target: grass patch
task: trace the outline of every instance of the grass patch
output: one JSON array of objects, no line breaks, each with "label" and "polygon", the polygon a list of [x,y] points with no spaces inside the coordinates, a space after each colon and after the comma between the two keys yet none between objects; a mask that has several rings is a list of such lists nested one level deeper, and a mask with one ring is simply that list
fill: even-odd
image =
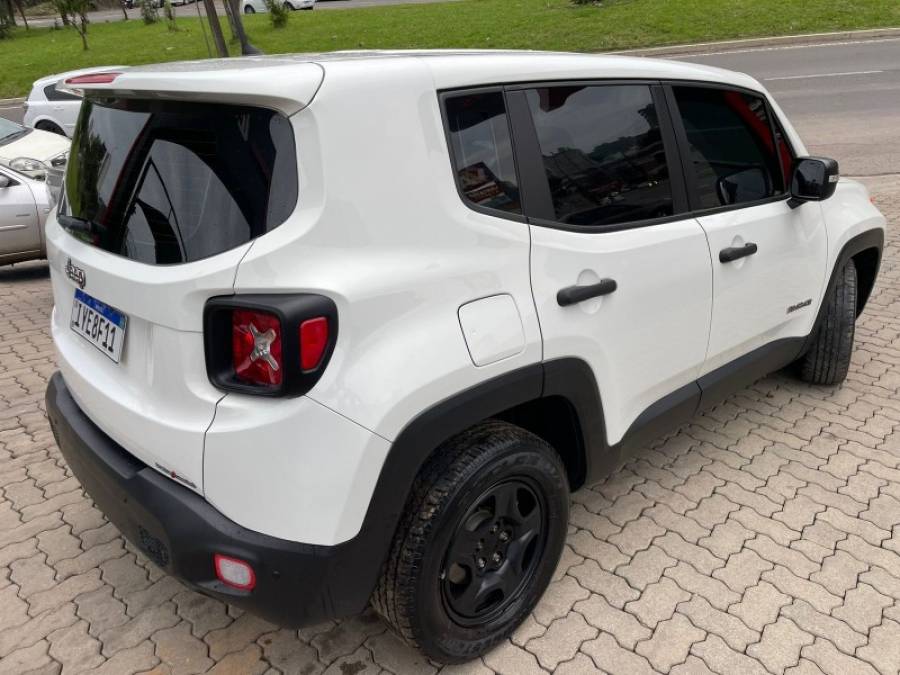
[{"label": "grass patch", "polygon": [[[296,12],[284,29],[274,30],[265,14],[246,17],[245,25],[253,43],[267,53],[318,51],[367,48],[493,48],[539,49],[589,52],[715,40],[880,27],[900,25],[900,3],[895,0],[805,0],[799,3],[782,0],[608,0],[601,5],[576,7],[567,0],[462,0],[458,2],[328,11]],[[92,65],[115,64],[128,65],[207,57],[200,21],[181,8],[178,32],[168,32],[163,24],[148,26],[136,21],[92,25],[89,32],[90,51],[82,51],[79,38],[73,30],[17,29],[12,39],[0,41],[0,98],[25,95],[34,80],[47,74]]]}]

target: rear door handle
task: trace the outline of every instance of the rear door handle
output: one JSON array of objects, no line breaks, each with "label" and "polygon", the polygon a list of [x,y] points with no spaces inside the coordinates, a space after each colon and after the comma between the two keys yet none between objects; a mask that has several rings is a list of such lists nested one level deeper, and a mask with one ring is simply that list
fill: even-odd
[{"label": "rear door handle", "polygon": [[742,258],[756,254],[758,250],[757,244],[751,242],[739,247],[729,247],[721,250],[719,254],[719,259],[721,263],[726,263],[735,261]]},{"label": "rear door handle", "polygon": [[559,305],[564,307],[579,303],[589,299],[606,295],[613,293],[617,288],[617,283],[614,279],[605,278],[595,284],[587,285],[575,285],[560,290],[557,294],[557,301]]}]

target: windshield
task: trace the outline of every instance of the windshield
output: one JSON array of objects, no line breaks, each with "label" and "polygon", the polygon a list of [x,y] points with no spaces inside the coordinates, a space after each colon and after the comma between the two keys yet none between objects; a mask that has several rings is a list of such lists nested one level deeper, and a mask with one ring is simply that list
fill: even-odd
[{"label": "windshield", "polygon": [[0,117],[0,143],[5,143],[11,141],[28,133],[30,130],[16,123]]},{"label": "windshield", "polygon": [[177,264],[201,259],[238,247],[281,224],[292,212],[297,200],[297,165],[292,127],[284,115],[265,109],[229,105],[195,104],[118,99],[97,101],[85,100],[75,131],[65,184],[65,198],[60,207],[60,225],[82,240],[116,254],[149,264]]}]

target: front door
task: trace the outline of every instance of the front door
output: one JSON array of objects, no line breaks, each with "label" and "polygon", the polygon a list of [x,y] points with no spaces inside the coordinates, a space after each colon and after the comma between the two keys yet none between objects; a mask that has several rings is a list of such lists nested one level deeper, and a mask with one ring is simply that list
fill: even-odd
[{"label": "front door", "polygon": [[788,201],[786,179],[790,171],[793,155],[763,98],[748,92],[709,86],[674,85],[670,101],[684,127],[678,129],[687,146],[688,183],[694,209],[708,239],[713,269],[714,298],[708,357],[703,369],[704,375],[759,348],[784,346],[789,351],[797,346],[783,339],[805,337],[811,330],[825,280],[827,249],[825,228],[819,203],[796,205]]},{"label": "front door", "polygon": [[694,218],[677,215],[686,209],[674,155],[674,140],[659,109],[665,106],[659,86],[625,83],[528,88],[510,94],[511,108],[516,106],[515,96],[524,97],[535,137],[533,155],[527,154],[532,140],[520,133],[517,142],[521,152],[536,158],[546,194],[543,205],[533,189],[528,194],[529,216],[545,208],[544,218],[531,217],[532,250],[531,263],[533,291],[543,336],[545,361],[574,356],[585,360],[594,372],[601,397],[608,444],[617,444],[639,415],[662,398],[695,381],[705,358],[712,299],[710,260],[704,231]]}]

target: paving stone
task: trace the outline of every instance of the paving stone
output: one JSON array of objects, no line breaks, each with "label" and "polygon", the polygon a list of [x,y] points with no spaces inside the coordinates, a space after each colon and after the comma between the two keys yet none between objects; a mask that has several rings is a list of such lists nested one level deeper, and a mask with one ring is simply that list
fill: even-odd
[{"label": "paving stone", "polygon": [[741,652],[745,651],[748,645],[760,639],[760,632],[750,628],[738,617],[719,610],[703,597],[695,596],[690,601],[679,604],[676,611],[688,617],[693,625],[701,629],[719,636],[733,649]]},{"label": "paving stone", "polygon": [[727,560],[730,555],[740,552],[747,540],[755,537],[756,533],[744,527],[736,521],[729,519],[724,523],[714,526],[710,536],[700,539],[697,544],[709,550],[720,559]]},{"label": "paving stone", "polygon": [[791,598],[778,590],[774,585],[764,581],[747,589],[741,602],[729,607],[728,612],[738,617],[749,627],[757,631],[762,631],[764,626],[775,621],[782,607],[790,603]]},{"label": "paving stone", "polygon": [[590,656],[595,664],[603,671],[615,675],[653,675],[654,671],[649,662],[643,657],[629,650],[624,649],[618,645],[612,636],[606,633],[602,633],[595,639],[585,643],[581,646],[581,651]]},{"label": "paving stone", "polygon": [[574,609],[585,617],[586,621],[599,630],[613,635],[618,643],[628,649],[633,649],[638,641],[650,638],[652,631],[640,624],[634,616],[615,607],[598,595],[592,595],[587,599],[576,603]]},{"label": "paving stone", "polygon": [[747,654],[757,659],[772,673],[784,672],[787,668],[798,665],[801,651],[804,646],[814,643],[814,637],[801,629],[790,619],[782,617],[774,623],[768,625],[764,628],[761,641],[750,646],[747,650]]},{"label": "paving stone", "polygon": [[720,494],[716,494],[711,496],[703,498],[699,503],[697,508],[687,511],[685,515],[693,519],[706,529],[710,530],[726,521],[731,513],[737,511],[740,507]]},{"label": "paving stone", "polygon": [[837,551],[832,555],[824,560],[820,570],[810,576],[810,580],[820,584],[833,594],[843,596],[850,589],[857,585],[859,575],[869,569],[867,565],[857,560],[844,551]]},{"label": "paving stone", "polygon": [[[583,653],[579,653],[571,660],[560,664],[554,671],[554,675],[594,675],[592,674],[602,675],[603,671],[596,667],[592,659]],[[448,669],[445,668],[440,671],[442,675],[448,675]]]},{"label": "paving stone", "polygon": [[534,654],[507,641],[494,649],[483,657],[484,663],[491,669],[500,675],[543,675],[547,672],[540,667]]},{"label": "paving stone", "polygon": [[96,590],[77,596],[74,601],[77,607],[77,615],[88,622],[90,634],[95,637],[111,628],[122,625],[128,621],[124,605],[112,596],[112,588],[108,586],[103,586]]},{"label": "paving stone", "polygon": [[258,642],[262,649],[266,661],[286,675],[317,675],[324,670],[324,666],[317,661],[317,655],[315,649],[298,638],[295,632],[284,629],[261,636]]},{"label": "paving stone", "polygon": [[657,583],[652,584],[645,589],[639,599],[626,604],[624,609],[638,618],[641,623],[649,628],[655,628],[660,621],[671,618],[676,606],[680,603],[690,599],[690,595],[669,578],[665,577]]},{"label": "paving stone", "polygon": [[858,647],[866,643],[866,636],[856,631],[845,622],[816,610],[808,603],[802,600],[794,600],[791,604],[782,608],[781,612],[782,616],[789,618],[799,627],[810,634],[830,640],[839,649],[848,654],[853,654]]},{"label": "paving stone", "polygon": [[102,654],[107,657],[114,656],[117,652],[135,647],[158,631],[173,626],[179,622],[179,618],[176,614],[174,605],[170,603],[149,610],[121,625],[110,628],[99,634],[98,638],[103,645]]},{"label": "paving stone", "polygon": [[0,675],[21,675],[29,670],[37,670],[49,664],[51,660],[47,652],[49,644],[46,640],[41,640],[29,646],[18,649],[10,653],[0,661]]},{"label": "paving stone", "polygon": [[828,523],[837,529],[847,533],[856,535],[875,546],[879,546],[891,533],[878,527],[872,523],[860,518],[853,518],[834,508],[829,508],[817,515],[817,519]]},{"label": "paving stone", "polygon": [[772,584],[782,592],[790,596],[804,600],[820,611],[827,613],[842,603],[842,599],[826,590],[823,586],[801,578],[788,569],[780,565],[776,565],[775,569],[763,573],[762,579]]},{"label": "paving stone", "polygon": [[258,645],[252,644],[247,646],[243,650],[229,653],[211,669],[207,671],[208,675],[230,675],[239,673],[243,675],[258,675],[266,671],[268,666],[262,658],[261,650]]},{"label": "paving stone", "polygon": [[19,586],[19,596],[25,599],[37,592],[47,590],[55,586],[55,570],[46,563],[46,554],[40,553],[27,558],[23,558],[14,561],[9,565],[10,571],[9,577],[11,581]]},{"label": "paving stone", "polygon": [[676,565],[677,561],[669,556],[660,547],[652,546],[646,550],[638,552],[629,563],[616,569],[616,574],[622,577],[633,587],[642,590],[648,585],[659,581],[665,571],[672,566]]},{"label": "paving stone", "polygon": [[862,633],[867,633],[871,627],[881,623],[883,609],[893,604],[893,600],[883,595],[867,584],[862,583],[846,592],[844,604],[833,611],[833,616],[844,621],[854,629]]},{"label": "paving stone", "polygon": [[564,618],[554,621],[543,635],[530,641],[527,646],[528,650],[537,656],[538,660],[543,667],[552,671],[559,663],[573,659],[583,642],[594,639],[598,634],[598,630],[586,622],[580,613],[573,613]]},{"label": "paving stone", "polygon": [[671,619],[660,622],[655,628],[652,638],[638,643],[636,651],[647,659],[653,667],[662,672],[666,672],[675,665],[686,660],[692,645],[706,637],[705,632],[696,627],[683,615],[676,613]]},{"label": "paving stone", "polygon": [[[230,624],[232,620],[227,614],[225,605],[210,598],[191,591],[182,591],[173,598],[178,610],[178,614],[189,621],[192,625],[192,631],[194,635],[201,638],[211,631],[225,627]],[[124,606],[122,613],[124,617]]]},{"label": "paving stone", "polygon": [[[362,615],[339,623],[327,631],[318,634],[311,640],[311,644],[317,651],[321,661],[328,663],[336,658],[353,652],[372,635],[384,632],[386,628],[373,612],[367,612]],[[251,627],[258,626],[262,632],[268,632],[261,621],[248,615],[244,615],[228,628],[212,633],[207,637],[207,642],[214,643],[209,639],[218,634],[222,635],[219,642],[226,647],[232,643],[241,641],[231,637],[231,633],[248,633],[248,628],[237,626],[239,622],[248,622]],[[215,657],[211,648],[211,656]]]},{"label": "paving stone", "polygon": [[654,545],[660,548],[673,559],[687,562],[701,573],[711,575],[713,571],[725,565],[725,560],[714,555],[707,549],[687,541],[675,532],[668,532],[663,536],[658,538],[654,541]]},{"label": "paving stone", "polygon": [[607,542],[599,540],[586,530],[580,530],[567,537],[567,544],[580,556],[591,559],[599,563],[604,569],[611,571],[628,562],[630,557],[624,555],[618,548]]},{"label": "paving stone", "polygon": [[649,517],[644,516],[628,522],[619,532],[610,535],[607,540],[627,556],[632,556],[639,551],[647,549],[655,538],[664,534],[665,530]]},{"label": "paving stone", "polygon": [[896,673],[900,667],[900,623],[890,620],[885,620],[882,624],[871,629],[869,636],[869,643],[857,651],[856,655],[860,658],[875,666],[881,673]]},{"label": "paving stone", "polygon": [[61,664],[63,673],[79,673],[97,667],[103,663],[104,659],[100,654],[101,644],[88,634],[88,623],[82,620],[55,631],[49,635],[49,655]]},{"label": "paving stone", "polygon": [[711,670],[707,666],[701,659],[693,655],[689,655],[685,662],[676,666],[669,671],[670,675],[718,675]]},{"label": "paving stone", "polygon": [[728,675],[732,673],[739,673],[743,675],[764,675],[768,672],[759,662],[744,654],[733,650],[719,637],[711,634],[704,641],[694,644],[691,649],[691,653],[698,657],[712,670],[717,673]]},{"label": "paving stone", "polygon": [[761,558],[755,551],[746,549],[729,557],[725,566],[714,571],[712,577],[726,584],[733,591],[742,595],[747,588],[757,585],[763,572],[773,569],[775,564]]},{"label": "paving stone", "polygon": [[796,575],[806,579],[815,572],[819,571],[820,566],[795,549],[786,547],[775,542],[766,535],[759,535],[746,543],[746,548],[755,552],[763,559],[777,565],[781,565],[789,569]]},{"label": "paving stone", "polygon": [[877,671],[867,663],[839,652],[832,643],[817,637],[813,645],[802,648],[801,655],[812,662],[828,675],[877,675]]},{"label": "paving stone", "polygon": [[577,579],[580,585],[601,596],[614,606],[621,608],[628,602],[640,598],[640,592],[630,586],[623,578],[606,571],[598,565],[596,561],[588,559],[583,563],[570,569],[569,573]]},{"label": "paving stone", "polygon": [[549,626],[557,619],[565,617],[572,609],[575,603],[589,597],[592,593],[583,587],[570,575],[557,582],[552,582],[534,610],[533,615],[537,622],[545,626]]},{"label": "paving stone", "polygon": [[721,581],[707,575],[702,574],[687,563],[680,562],[676,565],[666,570],[665,575],[674,580],[679,587],[688,592],[704,598],[717,608],[724,610],[730,605],[739,601],[742,597],[733,591]]},{"label": "paving stone", "polygon": [[36,592],[28,598],[29,612],[32,616],[36,616],[45,611],[70,601],[80,595],[98,589],[102,584],[97,570],[93,570],[84,574],[72,577],[47,590]]},{"label": "paving stone", "polygon": [[171,671],[172,675],[192,675],[196,673],[202,673],[209,669],[214,663],[207,655],[207,646],[202,641],[191,634],[191,628],[189,622],[183,622],[173,627],[161,630],[152,634],[151,638],[156,646],[156,654],[159,659],[168,666]]}]

